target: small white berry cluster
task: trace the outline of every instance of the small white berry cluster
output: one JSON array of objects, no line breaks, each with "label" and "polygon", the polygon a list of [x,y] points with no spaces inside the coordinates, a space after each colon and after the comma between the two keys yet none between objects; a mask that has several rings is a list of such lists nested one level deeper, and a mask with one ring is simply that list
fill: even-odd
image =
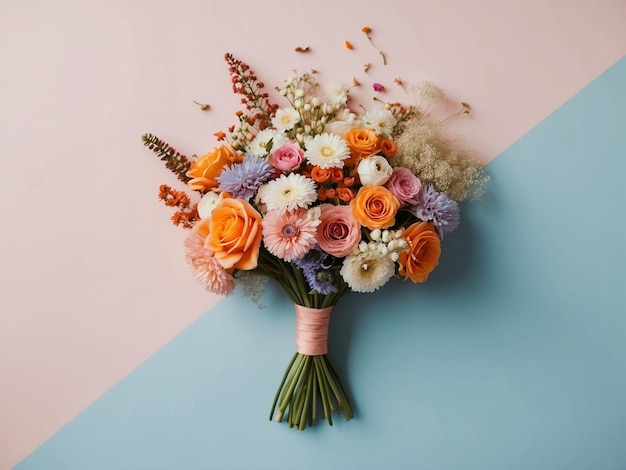
[{"label": "small white berry cluster", "polygon": [[306,73],[302,75],[295,75],[285,81],[285,87],[281,89],[277,88],[280,94],[286,97],[291,106],[297,111],[300,116],[300,122],[294,126],[293,131],[295,138],[301,144],[308,138],[322,133],[327,122],[331,120],[337,112],[337,107],[323,102],[315,93],[318,85],[311,74]]},{"label": "small white berry cluster", "polygon": [[394,262],[398,261],[399,254],[407,248],[407,241],[402,237],[403,229],[401,228],[397,230],[386,230],[374,229],[369,233],[371,240],[369,243],[365,241],[361,241],[355,250],[362,253],[368,251],[379,251],[384,255],[389,255]]}]

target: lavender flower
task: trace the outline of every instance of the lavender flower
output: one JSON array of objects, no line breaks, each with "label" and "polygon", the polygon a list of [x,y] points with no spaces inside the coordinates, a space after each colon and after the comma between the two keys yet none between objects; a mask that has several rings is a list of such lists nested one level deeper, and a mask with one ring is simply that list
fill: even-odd
[{"label": "lavender flower", "polygon": [[272,176],[274,169],[265,158],[261,158],[250,154],[246,154],[242,162],[234,164],[227,168],[225,168],[217,179],[219,185],[219,189],[228,191],[236,198],[248,200],[254,195],[260,186]]},{"label": "lavender flower", "polygon": [[460,210],[457,202],[449,198],[446,194],[437,192],[431,184],[422,187],[418,195],[418,204],[414,207],[416,216],[425,221],[432,221],[436,227],[441,238],[456,229],[460,222]]}]

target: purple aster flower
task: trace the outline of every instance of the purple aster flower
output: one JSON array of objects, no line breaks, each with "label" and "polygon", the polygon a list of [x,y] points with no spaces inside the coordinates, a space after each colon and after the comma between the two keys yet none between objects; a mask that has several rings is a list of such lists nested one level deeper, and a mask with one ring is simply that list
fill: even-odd
[{"label": "purple aster flower", "polygon": [[223,170],[217,180],[219,184],[219,189],[228,191],[236,198],[248,200],[254,195],[260,186],[272,176],[274,169],[265,158],[261,158],[254,155],[246,154],[242,162],[233,165]]},{"label": "purple aster flower", "polygon": [[326,261],[329,255],[320,248],[319,245],[317,245],[310,250],[309,250],[305,256],[301,258],[292,260],[293,264],[300,268],[304,271],[311,270],[316,270],[322,268],[330,268],[332,265],[332,263],[327,263]]},{"label": "purple aster flower", "polygon": [[326,295],[338,292],[338,287],[334,285],[335,278],[332,270],[322,268],[317,270],[304,270],[305,277],[310,287],[322,295]]},{"label": "purple aster flower", "polygon": [[331,269],[333,263],[328,259],[331,257],[317,246],[316,246],[302,258],[291,261],[297,266],[301,268],[309,286],[314,290],[323,295],[337,292],[338,288],[335,284],[335,275]]},{"label": "purple aster flower", "polygon": [[415,208],[415,213],[418,218],[425,221],[432,221],[437,229],[442,239],[445,233],[447,235],[457,228],[460,222],[460,210],[457,202],[449,198],[446,194],[437,192],[431,184],[422,187],[418,195],[418,202]]}]

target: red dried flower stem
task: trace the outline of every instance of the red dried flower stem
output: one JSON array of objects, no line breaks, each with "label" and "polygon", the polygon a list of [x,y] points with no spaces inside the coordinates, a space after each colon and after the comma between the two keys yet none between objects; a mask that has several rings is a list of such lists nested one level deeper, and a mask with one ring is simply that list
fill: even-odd
[{"label": "red dried flower stem", "polygon": [[270,102],[268,93],[262,91],[265,86],[247,64],[240,60],[235,58],[231,53],[225,53],[225,59],[229,67],[229,72],[231,76],[232,86],[233,92],[243,96],[241,102],[251,114],[246,120],[250,125],[251,121],[260,131],[271,126],[271,120],[274,116],[279,106]]}]

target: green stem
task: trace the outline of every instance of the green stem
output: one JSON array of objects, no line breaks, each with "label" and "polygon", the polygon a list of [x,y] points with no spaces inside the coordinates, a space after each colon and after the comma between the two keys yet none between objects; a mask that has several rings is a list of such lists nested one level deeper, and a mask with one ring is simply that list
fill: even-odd
[{"label": "green stem", "polygon": [[332,419],[331,412],[329,400],[330,399],[326,385],[324,375],[321,367],[319,363],[321,356],[314,356],[314,363],[316,370],[316,374],[319,385],[321,398],[324,411],[324,418],[326,418],[332,427]]},{"label": "green stem", "polygon": [[314,375],[315,375],[313,370],[308,370],[307,380],[306,387],[306,392],[304,406],[300,415],[299,430],[304,430],[306,426],[307,417],[307,413],[310,407],[311,403],[311,399],[313,394],[312,386]]},{"label": "green stem", "polygon": [[281,396],[279,410],[277,418],[277,421],[281,422],[285,411],[289,405],[292,398],[293,393],[294,389],[297,384],[297,378],[298,378],[303,365],[303,355],[297,353],[297,357],[293,374],[288,381],[286,387],[283,391],[283,395]]},{"label": "green stem", "polygon": [[352,415],[351,411],[345,400],[343,395],[337,386],[323,357],[322,356],[321,363],[322,367],[327,378],[331,389],[333,392],[338,403],[338,405],[343,411],[346,418],[351,419]]},{"label": "green stem", "polygon": [[280,393],[282,391],[290,371],[292,367],[298,356],[298,353],[295,353],[287,368],[276,393],[274,401],[270,413],[269,420],[273,419],[275,409],[279,399]]},{"label": "green stem", "polygon": [[[341,389],[349,407],[352,408],[352,404],[347,389],[338,371],[334,362],[329,354],[325,355],[326,360],[338,382]],[[352,412],[351,415],[352,418]]]}]

